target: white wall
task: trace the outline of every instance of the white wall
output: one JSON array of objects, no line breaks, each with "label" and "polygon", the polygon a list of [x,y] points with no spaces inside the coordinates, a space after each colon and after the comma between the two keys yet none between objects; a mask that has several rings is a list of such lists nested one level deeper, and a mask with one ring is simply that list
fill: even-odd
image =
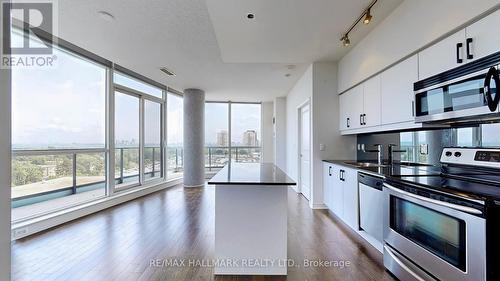
[{"label": "white wall", "polygon": [[[312,146],[311,197],[309,204],[311,208],[324,208],[323,199],[322,160],[335,159],[356,159],[356,149],[355,151],[356,140],[354,136],[341,136],[339,129],[339,108],[337,88],[337,63],[313,63],[299,80],[289,93],[286,100],[286,109],[287,115],[286,122],[287,126],[286,137],[287,146],[286,155],[286,171],[293,179],[298,180],[298,159],[297,155],[298,147],[298,107],[309,99],[311,104],[312,121]],[[320,144],[325,144],[325,150],[320,152]]]},{"label": "white wall", "polygon": [[262,111],[262,118],[261,122],[262,134],[262,162],[267,163],[273,163],[274,161],[273,129],[273,125],[272,121],[273,115],[273,102],[263,102],[261,107]]},{"label": "white wall", "polygon": [[[7,69],[0,69],[0,280],[9,280],[11,269],[11,246],[10,242],[11,216],[10,202],[11,194],[10,183],[11,161],[11,72]],[[4,35],[0,29],[0,38],[3,43]]]},{"label": "white wall", "polygon": [[[346,159],[356,159],[356,136],[341,136],[339,125],[339,97],[337,93],[337,63],[313,63],[313,69],[312,128],[312,139],[313,167],[312,174],[313,186],[312,201],[315,207],[323,204],[323,165],[322,160],[335,159],[339,160]],[[320,149],[320,143],[326,147],[322,152]]]},{"label": "white wall", "polygon": [[281,170],[286,170],[286,125],[287,127],[286,118],[286,97],[280,97],[274,99],[273,106],[273,110],[275,121],[273,134],[274,156],[274,162]]},{"label": "white wall", "polygon": [[298,180],[298,107],[312,98],[313,83],[312,76],[312,65],[310,65],[302,76],[288,94],[286,101],[286,171],[289,176],[296,181]]},{"label": "white wall", "polygon": [[339,91],[340,93],[416,51],[422,48],[499,4],[499,0],[483,0],[479,1],[463,0],[406,0],[399,6],[372,31],[363,39],[346,55],[339,62]]}]

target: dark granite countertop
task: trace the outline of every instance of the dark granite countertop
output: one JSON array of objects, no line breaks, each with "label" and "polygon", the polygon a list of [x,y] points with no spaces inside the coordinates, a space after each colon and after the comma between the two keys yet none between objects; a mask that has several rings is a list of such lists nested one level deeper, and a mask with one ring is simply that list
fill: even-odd
[{"label": "dark granite countertop", "polygon": [[[349,160],[322,160],[325,162],[342,166],[354,169],[374,175],[382,177],[390,177],[413,176],[438,175],[440,175],[441,171],[441,167],[437,166],[412,166],[397,164],[380,167],[361,167],[349,163],[356,162],[357,161]],[[368,161],[361,161],[364,162],[370,162]]]},{"label": "dark granite countertop", "polygon": [[275,165],[270,163],[229,163],[213,177],[209,180],[208,184],[225,185],[296,185],[296,182],[289,178],[288,175]]}]

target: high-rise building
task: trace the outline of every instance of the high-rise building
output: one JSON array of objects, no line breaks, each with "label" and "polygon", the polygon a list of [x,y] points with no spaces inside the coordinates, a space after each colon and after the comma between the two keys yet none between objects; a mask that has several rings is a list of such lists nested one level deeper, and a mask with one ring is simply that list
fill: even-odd
[{"label": "high-rise building", "polygon": [[228,133],[226,130],[222,130],[218,132],[217,131],[216,142],[217,146],[223,147],[227,147],[228,145]]},{"label": "high-rise building", "polygon": [[243,141],[242,141],[244,146],[258,146],[257,132],[254,130],[248,130],[243,133]]}]

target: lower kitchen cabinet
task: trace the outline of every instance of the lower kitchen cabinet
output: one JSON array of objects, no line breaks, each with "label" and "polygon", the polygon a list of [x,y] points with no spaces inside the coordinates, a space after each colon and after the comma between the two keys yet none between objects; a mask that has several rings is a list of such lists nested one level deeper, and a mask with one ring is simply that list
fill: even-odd
[{"label": "lower kitchen cabinet", "polygon": [[355,230],[359,230],[358,221],[358,180],[357,175],[358,173],[356,169],[352,169],[343,167],[343,189],[343,215],[342,219],[343,219],[345,223]]},{"label": "lower kitchen cabinet", "polygon": [[348,225],[355,230],[359,230],[358,223],[358,189],[357,170],[338,165],[328,163],[324,162],[323,165],[324,201],[327,208]]}]

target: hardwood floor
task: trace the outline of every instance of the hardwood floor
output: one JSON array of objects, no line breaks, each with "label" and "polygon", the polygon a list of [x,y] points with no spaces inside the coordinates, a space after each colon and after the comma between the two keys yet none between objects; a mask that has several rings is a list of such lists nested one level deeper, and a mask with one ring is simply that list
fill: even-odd
[{"label": "hardwood floor", "polygon": [[[372,280],[394,280],[383,268],[381,254],[359,238],[324,210],[310,210],[305,199],[290,189],[288,196],[288,256],[301,266],[289,268],[288,277],[213,276],[211,267],[189,266],[187,262],[198,259],[207,261],[213,258],[214,187],[208,185],[204,188],[184,189],[178,186],[137,199],[21,240],[16,241],[13,245],[13,280],[20,280],[351,280],[355,281]],[[326,260],[349,261],[351,265],[343,267],[303,267],[303,260]],[[154,262],[172,259],[177,259],[178,263],[165,266]],[[182,259],[187,264],[181,265]]]}]

